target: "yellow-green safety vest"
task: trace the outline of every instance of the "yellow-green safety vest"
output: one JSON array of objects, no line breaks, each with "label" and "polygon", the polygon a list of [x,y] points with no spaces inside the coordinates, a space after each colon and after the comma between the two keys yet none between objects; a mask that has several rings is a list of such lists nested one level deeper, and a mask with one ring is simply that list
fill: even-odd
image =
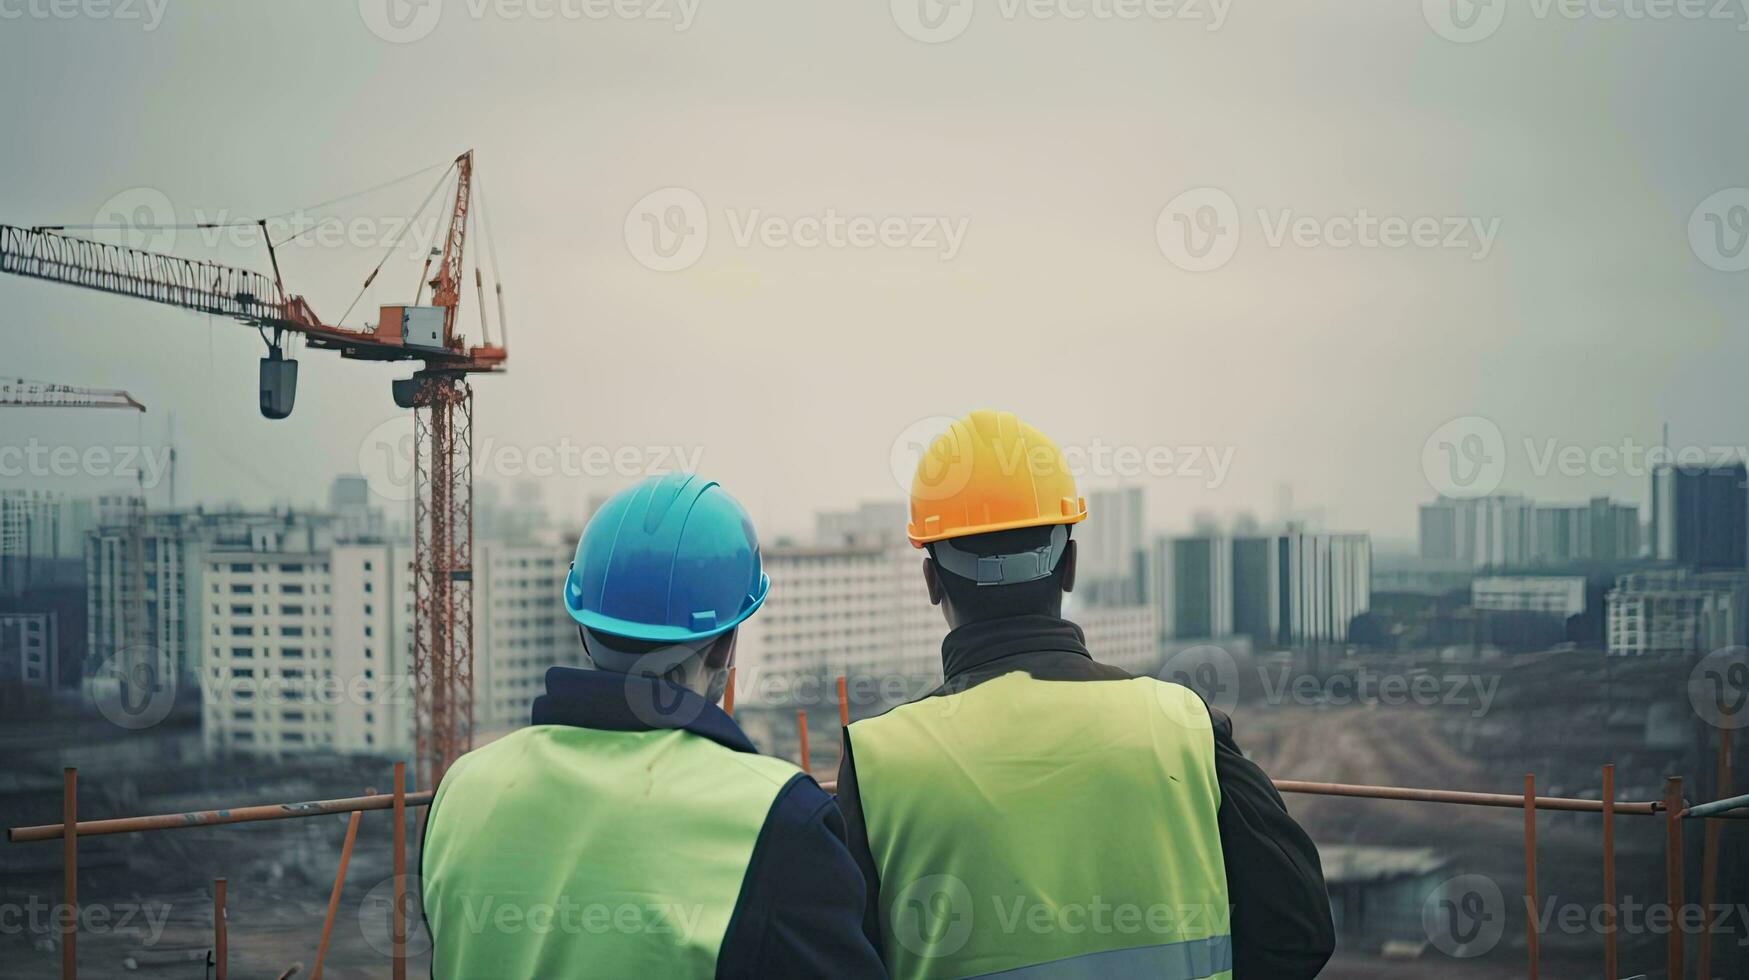
[{"label": "yellow-green safety vest", "polygon": [[1220,800],[1212,725],[1205,703],[1186,687],[1149,678],[1106,681],[1040,681],[1018,670],[951,695],[927,698],[853,724],[849,731],[867,837],[879,881],[879,916],[885,961],[894,978],[1002,976],[1006,980],[1139,976],[1183,980],[1230,977],[1232,959],[1230,911],[1217,816]]}]

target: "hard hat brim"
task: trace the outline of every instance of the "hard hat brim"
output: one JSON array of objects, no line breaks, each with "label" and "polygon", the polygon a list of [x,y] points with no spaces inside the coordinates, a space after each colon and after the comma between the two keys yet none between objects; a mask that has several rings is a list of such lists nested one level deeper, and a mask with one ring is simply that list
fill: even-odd
[{"label": "hard hat brim", "polygon": [[914,529],[915,525],[907,525],[907,536],[914,548],[922,548],[929,543],[963,537],[1026,528],[1076,524],[1086,519],[1087,513],[1084,504],[1079,512],[1070,516],[1037,517],[1005,522],[959,527],[935,535],[918,535]]},{"label": "hard hat brim", "polygon": [[762,606],[770,591],[769,576],[761,572],[758,594],[750,597],[748,603],[729,621],[701,631],[691,631],[678,626],[641,623],[610,616],[594,610],[581,609],[572,603],[570,582],[562,592],[567,613],[574,621],[588,629],[610,635],[649,642],[678,643],[705,639],[722,634],[738,626],[750,617]]}]

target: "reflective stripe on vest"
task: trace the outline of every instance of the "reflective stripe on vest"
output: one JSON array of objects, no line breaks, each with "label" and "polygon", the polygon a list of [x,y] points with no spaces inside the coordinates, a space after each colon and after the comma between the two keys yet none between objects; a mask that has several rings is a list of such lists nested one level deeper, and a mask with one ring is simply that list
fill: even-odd
[{"label": "reflective stripe on vest", "polygon": [[618,732],[559,725],[523,728],[460,759],[440,785],[426,831],[422,871],[424,908],[433,939],[433,975],[440,980],[596,977],[710,977],[740,894],[749,859],[775,798],[799,770],[780,760],[739,752],[684,730]]},{"label": "reflective stripe on vest", "polygon": [[1227,977],[1231,969],[1229,906],[1217,817],[1220,801],[1210,717],[1200,698],[1184,687],[1147,678],[1118,681],[1040,681],[1015,671],[951,696],[932,697],[853,724],[850,731],[862,808],[881,891],[879,914],[886,962],[894,978],[994,976],[1033,979],[1144,975],[1180,980]]}]

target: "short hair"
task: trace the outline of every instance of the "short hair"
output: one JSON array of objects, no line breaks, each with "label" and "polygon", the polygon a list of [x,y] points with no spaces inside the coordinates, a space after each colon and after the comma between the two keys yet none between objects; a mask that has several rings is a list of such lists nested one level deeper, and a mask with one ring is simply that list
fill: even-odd
[{"label": "short hair", "polygon": [[[979,585],[976,581],[949,571],[937,561],[934,567],[943,589],[954,607],[974,620],[1032,614],[1054,614],[1060,607],[1067,561],[1060,557],[1057,566],[1044,578],[1022,583],[1002,585]],[[1048,546],[1056,525],[1045,525],[952,538],[954,548],[981,556],[1016,554]],[[932,543],[928,548],[933,561],[935,551]]]}]

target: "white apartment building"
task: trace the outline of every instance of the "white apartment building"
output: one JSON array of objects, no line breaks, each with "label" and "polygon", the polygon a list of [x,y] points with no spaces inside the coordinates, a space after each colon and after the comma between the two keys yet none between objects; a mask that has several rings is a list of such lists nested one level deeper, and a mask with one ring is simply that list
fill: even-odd
[{"label": "white apartment building", "polygon": [[1606,599],[1607,652],[1621,656],[1702,654],[1727,647],[1749,644],[1749,573],[1694,573],[1678,569],[1621,575]]},{"label": "white apartment building", "polygon": [[544,678],[549,666],[579,666],[584,658],[574,622],[565,611],[561,599],[563,583],[572,556],[571,543],[556,540],[549,544],[478,542],[475,547],[474,613],[475,627],[475,727],[483,736],[528,725],[533,700],[545,690]]},{"label": "white apartment building", "polygon": [[1096,605],[1082,607],[1077,605],[1066,612],[1066,616],[1081,627],[1088,648],[1094,660],[1121,668],[1139,676],[1152,674],[1159,666],[1161,650],[1157,612],[1153,605],[1112,606]]},{"label": "white apartment building", "polygon": [[1581,576],[1530,576],[1518,577],[1492,576],[1476,578],[1471,584],[1471,606],[1478,611],[1505,612],[1538,612],[1566,618],[1583,613],[1586,607],[1585,578]]},{"label": "white apartment building", "polygon": [[[282,553],[210,556],[206,566],[210,642],[205,734],[209,749],[271,754],[309,749],[401,756],[413,751],[415,699],[412,670],[414,589],[409,546],[377,543],[338,543],[312,554]],[[570,553],[558,544],[517,544],[477,541],[474,551],[474,729],[482,738],[526,725],[549,666],[581,664],[583,652],[559,597]]]},{"label": "white apartment building", "polygon": [[939,610],[930,604],[921,571],[921,554],[902,541],[896,544],[774,546],[763,549],[765,569],[773,584],[765,606],[742,626],[737,648],[737,704],[780,705],[788,702],[796,679],[845,676],[866,685],[901,684],[908,690],[926,689],[925,680],[941,680],[940,645],[947,628]]}]

